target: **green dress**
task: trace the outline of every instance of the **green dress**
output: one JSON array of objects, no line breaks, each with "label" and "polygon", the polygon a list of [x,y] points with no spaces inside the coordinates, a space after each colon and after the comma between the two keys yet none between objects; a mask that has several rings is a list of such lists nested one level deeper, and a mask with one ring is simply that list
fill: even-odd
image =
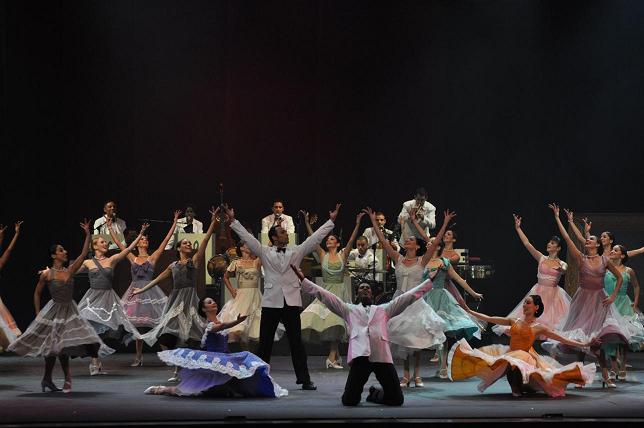
[{"label": "green dress", "polygon": [[[641,314],[636,313],[632,306],[632,302],[627,293],[630,283],[630,275],[627,269],[621,274],[623,280],[622,285],[619,290],[616,298],[613,304],[619,313],[628,323],[628,328],[631,335],[629,341],[629,345],[632,350],[641,350],[644,343],[644,326],[641,321]],[[617,278],[613,273],[607,270],[604,277],[604,289],[607,294],[611,295],[615,289]],[[617,345],[613,344],[606,344],[601,346],[605,351],[606,356],[614,357],[616,354]]]},{"label": "green dress", "polygon": [[[331,342],[347,342],[346,324],[343,319],[333,313],[321,302],[316,298],[301,314],[301,318],[302,340],[308,343]],[[345,267],[342,259],[342,255],[338,254],[339,261],[331,262],[328,261],[328,254],[325,254],[322,261],[322,275],[324,284],[324,288],[346,302],[350,302],[350,298],[349,289],[345,286],[344,281]]]},{"label": "green dress", "polygon": [[443,264],[438,267],[427,269],[424,274],[424,279],[433,276],[432,280],[433,286],[431,290],[424,295],[424,299],[445,322],[445,328],[444,332],[445,336],[453,338],[457,340],[462,338],[469,339],[472,337],[481,338],[481,332],[478,326],[457,302],[453,295],[445,288],[447,276],[450,264],[448,258],[441,258]]}]

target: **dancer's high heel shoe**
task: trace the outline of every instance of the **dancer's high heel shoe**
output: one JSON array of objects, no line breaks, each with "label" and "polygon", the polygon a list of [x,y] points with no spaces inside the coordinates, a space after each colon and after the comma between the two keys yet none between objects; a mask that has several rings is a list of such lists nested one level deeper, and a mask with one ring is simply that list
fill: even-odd
[{"label": "dancer's high heel shoe", "polygon": [[131,367],[141,367],[142,365],[142,358],[135,358],[134,362],[129,366]]},{"label": "dancer's high heel shoe", "polygon": [[407,377],[403,377],[400,381],[400,387],[403,388],[409,387],[410,383],[410,381]]},{"label": "dancer's high heel shoe", "polygon": [[164,388],[164,386],[149,386],[144,392],[144,394],[155,395],[161,395]]},{"label": "dancer's high heel shoe", "polygon": [[424,385],[422,377],[415,377],[414,380],[415,386],[416,388],[420,388],[424,387]]},{"label": "dancer's high heel shoe", "polygon": [[45,392],[47,387],[51,392],[57,392],[62,390],[56,386],[51,380],[42,380],[41,383],[42,392]]},{"label": "dancer's high heel shoe", "polygon": [[63,387],[62,392],[65,393],[70,393],[72,389],[71,388],[71,381],[65,381]]},{"label": "dancer's high heel shoe", "polygon": [[104,371],[102,369],[102,362],[98,361],[100,362],[96,366],[92,363],[89,364],[89,368],[90,374],[91,376],[108,374]]},{"label": "dancer's high heel shoe", "polygon": [[440,369],[437,373],[437,376],[442,379],[448,379],[448,373],[447,368],[442,368],[444,369]]},{"label": "dancer's high heel shoe", "polygon": [[328,370],[330,368],[339,369],[343,369],[343,366],[339,365],[337,361],[333,362],[331,361],[327,358],[325,362],[325,366]]},{"label": "dancer's high heel shoe", "polygon": [[602,388],[615,388],[617,387],[614,381],[614,380],[609,377],[607,378],[603,378],[602,376]]}]

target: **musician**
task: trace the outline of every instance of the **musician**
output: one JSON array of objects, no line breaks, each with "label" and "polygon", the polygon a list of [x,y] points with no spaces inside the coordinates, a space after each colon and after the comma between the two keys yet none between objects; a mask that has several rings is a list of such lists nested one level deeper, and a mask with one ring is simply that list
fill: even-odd
[{"label": "musician", "polygon": [[278,199],[274,201],[272,208],[273,213],[265,217],[261,221],[261,233],[268,233],[271,227],[278,226],[285,230],[290,234],[295,233],[295,226],[292,217],[284,214],[284,203]]},{"label": "musician", "polygon": [[174,244],[178,233],[203,233],[203,223],[195,218],[196,215],[194,207],[190,205],[188,205],[185,210],[185,217],[178,219],[174,234],[164,249],[168,250],[174,248]]},{"label": "musician", "polygon": [[[348,263],[355,264],[355,268],[365,270],[365,272],[360,276],[366,280],[373,280],[373,272],[368,272],[373,270],[374,266],[378,266],[379,262],[377,258],[374,254],[371,248],[369,248],[368,239],[364,236],[359,236],[356,241],[356,248],[351,250],[348,256]],[[376,278],[379,282],[381,274],[377,274]]]},{"label": "musician", "polygon": [[402,231],[401,236],[401,242],[404,242],[411,236],[422,239],[422,237],[416,228],[410,220],[409,211],[415,212],[417,221],[425,232],[426,236],[430,236],[429,229],[434,229],[436,224],[435,217],[436,207],[427,201],[427,191],[421,187],[415,191],[414,199],[403,203],[402,209],[398,217],[398,221],[401,226]]},{"label": "musician", "polygon": [[[93,234],[96,235],[100,234],[111,235],[107,227],[107,219],[111,218],[112,229],[115,234],[123,236],[127,228],[125,220],[116,217],[117,206],[115,202],[110,200],[105,203],[103,208],[104,214],[103,216],[95,220],[93,228]],[[114,242],[110,242],[108,250],[118,249],[118,246]],[[121,242],[125,245],[124,241]]]},{"label": "musician", "polygon": [[[397,251],[399,250],[399,245],[396,239],[393,231],[385,228],[386,222],[386,218],[383,212],[376,212],[376,219],[381,230],[385,236],[389,241],[394,249]],[[363,236],[367,239],[369,247],[376,248],[380,248],[380,243],[378,238],[372,226],[364,230]]]}]

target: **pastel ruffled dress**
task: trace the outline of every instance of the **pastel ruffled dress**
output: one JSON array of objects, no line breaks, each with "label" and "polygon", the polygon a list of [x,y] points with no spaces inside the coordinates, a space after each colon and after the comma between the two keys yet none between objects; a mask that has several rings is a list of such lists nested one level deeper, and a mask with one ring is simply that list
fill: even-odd
[{"label": "pastel ruffled dress", "polygon": [[131,261],[131,284],[121,298],[121,303],[128,318],[135,327],[139,328],[143,327],[152,328],[156,326],[159,322],[168,299],[160,287],[153,287],[143,293],[132,296],[132,291],[136,288],[142,288],[152,281],[154,274],[154,267],[147,259],[142,265]]},{"label": "pastel ruffled dress", "polygon": [[7,348],[8,345],[21,335],[21,332],[17,326],[15,321],[13,317],[9,311],[0,298],[0,352]]},{"label": "pastel ruffled dress", "polygon": [[[637,351],[641,350],[644,344],[644,326],[642,322],[642,314],[635,312],[632,306],[632,302],[628,294],[628,290],[631,278],[629,272],[625,271],[622,274],[623,282],[621,287],[613,304],[620,315],[622,315],[628,324],[630,336],[629,343],[631,350]],[[617,281],[616,277],[612,272],[607,271],[604,278],[604,289],[607,294],[612,294],[615,288]],[[606,356],[615,356],[617,347],[613,344],[607,344],[602,346],[606,351]]]},{"label": "pastel ruffled dress", "polygon": [[533,348],[535,337],[532,327],[521,320],[516,320],[510,328],[510,346],[496,344],[474,349],[463,339],[457,342],[450,351],[448,357],[448,371],[450,378],[455,381],[476,377],[481,379],[477,389],[482,392],[505,375],[508,369],[517,369],[521,372],[523,384],[535,390],[542,390],[551,397],[564,397],[567,384],[572,383],[579,385],[583,385],[592,383],[596,369],[594,364],[584,364],[577,362],[563,366],[550,357],[539,355]]},{"label": "pastel ruffled dress", "polygon": [[226,331],[214,332],[210,331],[214,323],[208,323],[202,342],[203,350],[197,350],[185,348],[163,351],[158,353],[159,358],[167,364],[174,365],[182,368],[180,374],[181,381],[177,387],[177,394],[183,396],[207,395],[220,396],[267,397],[280,397],[288,395],[288,391],[280,387],[269,374],[270,366],[253,353],[247,351],[234,353],[228,353],[227,348],[228,339]]}]

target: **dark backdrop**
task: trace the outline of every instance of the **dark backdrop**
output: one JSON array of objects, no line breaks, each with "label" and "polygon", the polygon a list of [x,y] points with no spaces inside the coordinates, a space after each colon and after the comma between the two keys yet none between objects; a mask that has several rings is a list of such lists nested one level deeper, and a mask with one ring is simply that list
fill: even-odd
[{"label": "dark backdrop", "polygon": [[[139,218],[170,218],[173,210],[194,202],[203,221],[209,204],[218,202],[217,182],[225,183],[225,199],[237,209],[238,217],[256,226],[275,196],[285,199],[290,215],[303,208],[323,214],[337,202],[343,203],[339,224],[347,236],[357,210],[368,204],[386,212],[391,222],[417,186],[424,185],[434,206],[456,210],[460,246],[495,263],[496,277],[482,290],[487,298],[480,310],[505,314],[535,281],[535,264],[514,234],[512,212],[523,214],[525,231],[539,249],[556,229],[546,205],[550,200],[583,212],[644,212],[641,196],[644,66],[644,3],[637,1],[281,1],[15,1],[0,1],[2,144],[1,223],[24,219],[24,233],[2,276],[2,296],[23,329],[33,317],[31,298],[38,268],[48,263],[47,246],[58,241],[77,255],[82,241],[79,219],[100,217],[105,199],[117,200],[120,215],[133,227]],[[152,227],[153,242],[160,240],[166,226]]]}]

